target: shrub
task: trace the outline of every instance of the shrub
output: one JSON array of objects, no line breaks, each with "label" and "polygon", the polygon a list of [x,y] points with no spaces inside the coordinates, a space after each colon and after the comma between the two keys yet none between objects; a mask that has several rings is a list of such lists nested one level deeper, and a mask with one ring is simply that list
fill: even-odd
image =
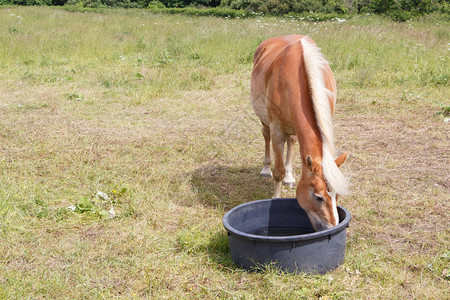
[{"label": "shrub", "polygon": [[394,7],[395,1],[393,0],[372,0],[369,7],[375,13],[384,13],[390,10],[393,5]]},{"label": "shrub", "polygon": [[0,4],[3,5],[9,4],[16,5],[26,5],[30,6],[41,5],[52,5],[52,0],[0,0]]},{"label": "shrub", "polygon": [[220,5],[224,7],[228,7],[234,9],[248,9],[252,7],[251,5],[252,3],[257,1],[243,0],[222,0],[220,4]]},{"label": "shrub", "polygon": [[290,13],[315,12],[326,13],[336,12],[339,13],[347,13],[348,10],[343,0],[267,0],[223,0],[220,5],[236,9],[244,9],[256,12],[261,12],[266,14],[279,15]]},{"label": "shrub", "polygon": [[164,4],[164,6],[169,8],[174,7],[179,7],[184,8],[182,7],[192,6],[197,7],[195,6],[212,7],[216,7],[220,5],[220,0],[160,0],[160,2]]},{"label": "shrub", "polygon": [[436,2],[438,1],[428,0],[400,0],[399,2],[402,10],[405,11],[410,11],[414,12],[421,13],[431,12],[436,5],[437,4],[432,2]]},{"label": "shrub", "polygon": [[66,4],[71,5],[75,5],[73,6],[84,8],[102,8],[107,6],[105,4],[104,6],[100,0],[68,0]]},{"label": "shrub", "polygon": [[69,0],[65,3],[68,5],[73,5],[77,7],[86,8],[99,8],[114,7],[133,8],[137,8],[141,6],[136,0]]},{"label": "shrub", "polygon": [[[388,15],[394,20],[399,21],[404,21],[414,16],[435,11],[439,11],[445,14],[450,14],[450,5],[448,0],[0,0],[0,5],[69,5],[80,8],[98,8],[113,7],[136,8],[148,8],[154,11],[172,13],[183,13],[191,15],[202,15],[225,16],[235,17],[240,16],[252,16],[254,12],[275,15],[298,14],[306,13],[333,14],[347,14],[348,12],[367,13],[374,13]],[[183,9],[177,12],[168,9]],[[199,8],[207,8],[205,11],[197,9]]]},{"label": "shrub", "polygon": [[57,6],[62,6],[66,4],[67,2],[67,0],[52,0],[51,3],[52,1],[52,5]]},{"label": "shrub", "polygon": [[331,1],[327,1],[326,5],[324,7],[325,12],[329,13],[333,13],[333,12],[341,14],[345,14],[348,13],[348,10],[344,2],[339,0],[329,0]]},{"label": "shrub", "polygon": [[158,1],[152,1],[146,6],[151,9],[152,8],[166,8],[166,7],[162,2]]},{"label": "shrub", "polygon": [[398,10],[393,10],[388,13],[392,20],[399,22],[404,22],[409,20],[410,18],[411,20],[411,13],[406,11]]},{"label": "shrub", "polygon": [[231,18],[242,17],[247,17],[251,15],[247,12],[242,10],[237,10],[223,7],[203,8],[201,9],[193,7],[175,8],[167,8],[151,7],[147,7],[152,11],[158,13],[181,14],[196,16],[206,16],[227,17]]}]

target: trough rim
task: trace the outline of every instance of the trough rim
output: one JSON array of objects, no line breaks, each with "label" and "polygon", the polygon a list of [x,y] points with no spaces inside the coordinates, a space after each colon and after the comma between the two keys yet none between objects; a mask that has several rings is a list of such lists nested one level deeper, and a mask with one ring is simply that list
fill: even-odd
[{"label": "trough rim", "polygon": [[344,230],[349,227],[349,223],[351,219],[351,215],[349,211],[345,208],[339,205],[337,207],[345,213],[345,218],[336,226],[322,231],[299,235],[285,236],[263,236],[259,235],[251,234],[238,230],[230,225],[228,221],[229,216],[235,211],[240,209],[245,206],[252,205],[262,202],[267,202],[283,200],[296,201],[298,200],[295,198],[276,198],[272,199],[266,199],[253,201],[244,203],[237,206],[233,208],[226,213],[223,218],[223,225],[229,234],[233,234],[238,236],[242,238],[254,241],[267,242],[279,243],[284,242],[291,242],[304,241],[323,238],[326,237],[331,238],[331,236],[336,234]]}]

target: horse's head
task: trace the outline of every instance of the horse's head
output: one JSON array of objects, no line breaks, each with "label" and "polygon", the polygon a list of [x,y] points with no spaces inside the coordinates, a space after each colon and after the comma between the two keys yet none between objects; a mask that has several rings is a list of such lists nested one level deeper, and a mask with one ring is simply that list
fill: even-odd
[{"label": "horse's head", "polygon": [[[324,230],[336,226],[339,222],[339,217],[337,211],[337,199],[338,195],[334,192],[331,192],[324,177],[321,163],[316,161],[309,155],[306,158],[306,163],[307,169],[304,167],[302,172],[306,172],[306,175],[302,174],[302,178],[299,182],[297,188],[297,199],[300,205],[306,212],[315,230],[318,231]],[[334,161],[339,168],[342,163],[344,163],[348,155],[348,151]]]}]

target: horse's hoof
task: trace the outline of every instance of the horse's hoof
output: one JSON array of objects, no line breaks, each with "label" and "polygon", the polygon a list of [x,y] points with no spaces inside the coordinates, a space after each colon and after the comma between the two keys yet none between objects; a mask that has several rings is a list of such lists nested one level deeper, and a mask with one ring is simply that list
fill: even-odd
[{"label": "horse's hoof", "polygon": [[288,187],[292,189],[293,188],[295,188],[295,184],[296,186],[295,182],[289,182],[283,181],[283,184],[288,186]]},{"label": "horse's hoof", "polygon": [[270,179],[272,178],[272,174],[270,173],[261,172],[259,176],[261,177],[259,178],[266,178]]}]

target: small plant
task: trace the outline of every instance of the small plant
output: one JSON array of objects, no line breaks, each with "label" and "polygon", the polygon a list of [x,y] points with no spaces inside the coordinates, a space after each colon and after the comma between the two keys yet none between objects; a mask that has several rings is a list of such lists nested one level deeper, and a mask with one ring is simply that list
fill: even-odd
[{"label": "small plant", "polygon": [[445,117],[449,117],[450,115],[450,105],[441,105],[441,111],[437,112],[436,115],[441,115]]},{"label": "small plant", "polygon": [[116,190],[112,190],[114,196],[111,199],[106,193],[99,191],[92,197],[85,196],[80,199],[76,204],[67,208],[75,212],[82,213],[90,213],[101,218],[107,218],[105,217],[113,218],[116,216],[113,204],[116,201],[112,201],[119,195],[121,195],[126,192],[126,188],[123,188],[118,194]]},{"label": "small plant", "polygon": [[158,66],[163,66],[167,65],[173,61],[168,50],[166,49],[160,53],[155,60],[155,65]]},{"label": "small plant", "polygon": [[83,197],[82,197],[76,205],[75,207],[75,211],[81,212],[81,213],[94,211],[94,202],[89,197],[85,196]]},{"label": "small plant", "polygon": [[84,99],[84,96],[78,93],[74,92],[72,93],[66,94],[66,96],[69,100],[73,100],[80,101]]},{"label": "small plant", "polygon": [[8,29],[10,34],[14,34],[19,32],[19,31],[15,25],[11,25]]},{"label": "small plant", "polygon": [[113,187],[115,188],[111,190],[111,200],[113,204],[115,204],[117,203],[119,198],[123,196],[127,192],[127,188],[124,188],[126,187],[120,189],[116,187]]},{"label": "small plant", "polygon": [[34,203],[38,208],[38,212],[35,213],[35,216],[39,219],[47,218],[49,214],[49,210],[46,203],[41,199],[40,198],[36,198],[35,200],[34,198]]}]

